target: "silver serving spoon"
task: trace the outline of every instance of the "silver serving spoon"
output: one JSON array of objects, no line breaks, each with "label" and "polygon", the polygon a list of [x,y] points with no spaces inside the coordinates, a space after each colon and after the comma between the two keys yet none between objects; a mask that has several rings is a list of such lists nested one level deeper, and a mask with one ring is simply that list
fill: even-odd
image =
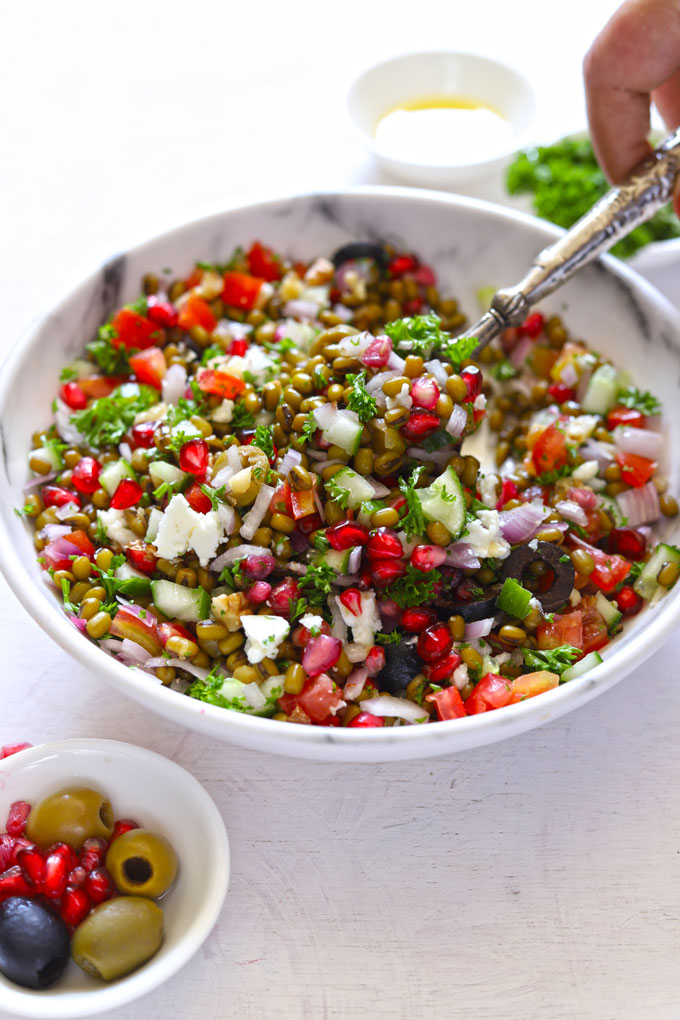
[{"label": "silver serving spoon", "polygon": [[637,226],[649,219],[672,198],[674,184],[680,171],[680,128],[672,134],[617,187],[612,189],[605,195],[557,241],[539,253],[527,274],[517,286],[499,290],[493,297],[490,309],[475,325],[461,333],[458,338],[475,337],[480,349],[509,327],[520,325],[525,319],[532,305],[549,295],[583,267],[608,250]]}]

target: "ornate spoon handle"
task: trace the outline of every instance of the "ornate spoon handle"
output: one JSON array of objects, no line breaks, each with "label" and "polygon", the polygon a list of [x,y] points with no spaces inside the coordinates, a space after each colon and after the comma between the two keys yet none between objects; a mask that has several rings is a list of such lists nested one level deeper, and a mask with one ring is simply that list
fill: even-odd
[{"label": "ornate spoon handle", "polygon": [[620,186],[612,189],[605,195],[557,241],[540,252],[525,277],[515,286],[498,291],[493,298],[490,310],[476,324],[460,335],[477,337],[482,348],[509,326],[517,326],[527,317],[530,307],[558,288],[579,270],[605,252],[637,226],[649,219],[672,198],[674,183],[680,171],[680,128],[673,134],[668,136],[660,146],[632,172]]}]

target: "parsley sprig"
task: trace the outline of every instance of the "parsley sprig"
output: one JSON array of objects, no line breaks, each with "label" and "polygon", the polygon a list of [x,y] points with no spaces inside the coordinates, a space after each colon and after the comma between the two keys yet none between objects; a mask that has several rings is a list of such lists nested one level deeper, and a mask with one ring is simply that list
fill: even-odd
[{"label": "parsley sprig", "polygon": [[351,387],[351,392],[347,403],[347,407],[356,413],[361,421],[365,423],[371,421],[375,416],[377,412],[377,402],[375,398],[370,395],[366,389],[366,371],[364,370],[357,374],[348,374],[346,378]]},{"label": "parsley sprig", "polygon": [[416,536],[423,536],[426,531],[426,525],[422,510],[422,505],[416,491],[417,483],[424,470],[424,465],[419,465],[412,472],[408,480],[404,478],[399,479],[399,487],[406,500],[406,512],[400,523],[409,538]]},{"label": "parsley sprig", "polygon": [[274,447],[272,431],[272,426],[264,425],[258,425],[255,430],[255,434],[251,444],[261,449],[270,461],[274,457]]},{"label": "parsley sprig", "polygon": [[617,399],[619,403],[631,409],[635,409],[648,416],[655,416],[661,414],[662,408],[660,402],[648,391],[642,391],[635,386],[630,386],[621,390],[617,394]]},{"label": "parsley sprig", "polygon": [[395,601],[400,608],[406,608],[421,605],[432,600],[435,596],[435,585],[441,578],[441,574],[436,570],[425,572],[418,570],[409,564],[405,575],[389,586],[385,590],[386,595]]},{"label": "parsley sprig", "polygon": [[391,338],[396,349],[402,348],[413,354],[428,357],[436,347],[442,347],[450,341],[450,335],[441,329],[441,319],[436,313],[432,312],[427,314],[400,318],[384,325],[384,332]]},{"label": "parsley sprig", "polygon": [[336,575],[336,571],[325,562],[308,565],[307,572],[300,579],[298,583],[299,589],[304,591],[308,606],[324,606],[331,592],[331,584]]},{"label": "parsley sprig", "polygon": [[565,644],[552,649],[542,650],[522,648],[525,664],[535,670],[547,670],[560,675],[582,654],[581,650],[569,644]]},{"label": "parsley sprig", "polygon": [[158,392],[152,387],[134,384],[124,384],[112,392],[110,396],[97,399],[88,407],[73,414],[69,419],[83,435],[89,447],[97,450],[109,445],[117,444],[132,425],[137,414],[147,409],[158,402]]}]

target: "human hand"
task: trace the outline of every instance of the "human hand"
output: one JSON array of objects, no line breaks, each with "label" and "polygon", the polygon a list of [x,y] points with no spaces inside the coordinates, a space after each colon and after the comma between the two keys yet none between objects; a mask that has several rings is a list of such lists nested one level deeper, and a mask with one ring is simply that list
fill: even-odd
[{"label": "human hand", "polygon": [[[650,104],[654,103],[669,129],[680,126],[680,0],[626,0],[597,36],[584,60],[584,77],[589,124],[594,150],[601,166],[611,183],[617,183],[652,151],[647,139],[650,128]],[[676,183],[674,203],[676,214],[680,215],[680,177]]]}]

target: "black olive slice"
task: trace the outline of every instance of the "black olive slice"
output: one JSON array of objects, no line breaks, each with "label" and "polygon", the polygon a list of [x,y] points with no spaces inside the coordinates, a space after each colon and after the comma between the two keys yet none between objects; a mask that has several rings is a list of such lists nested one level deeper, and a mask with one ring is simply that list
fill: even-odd
[{"label": "black olive slice", "polygon": [[345,263],[349,261],[366,258],[372,258],[381,268],[385,269],[389,261],[383,245],[371,242],[352,242],[341,247],[331,256],[331,260],[336,269]]},{"label": "black olive slice", "polygon": [[551,612],[560,608],[567,602],[574,586],[575,571],[571,560],[560,546],[547,542],[538,542],[535,549],[527,545],[516,548],[503,563],[502,580],[511,577],[521,583],[525,571],[532,562],[543,561],[554,570],[554,579],[549,589],[540,593],[538,597],[544,610]]},{"label": "black olive slice", "polygon": [[496,602],[499,588],[495,587],[493,594],[489,597],[475,601],[465,601],[443,594],[435,599],[434,606],[443,618],[447,618],[453,615],[461,615],[466,622],[471,622],[492,617],[496,611]]},{"label": "black olive slice", "polygon": [[386,664],[376,678],[376,682],[379,689],[388,691],[391,695],[403,691],[414,677],[423,671],[424,664],[417,652],[415,643],[411,644],[402,641],[398,645],[388,644],[384,647],[386,660]]}]

